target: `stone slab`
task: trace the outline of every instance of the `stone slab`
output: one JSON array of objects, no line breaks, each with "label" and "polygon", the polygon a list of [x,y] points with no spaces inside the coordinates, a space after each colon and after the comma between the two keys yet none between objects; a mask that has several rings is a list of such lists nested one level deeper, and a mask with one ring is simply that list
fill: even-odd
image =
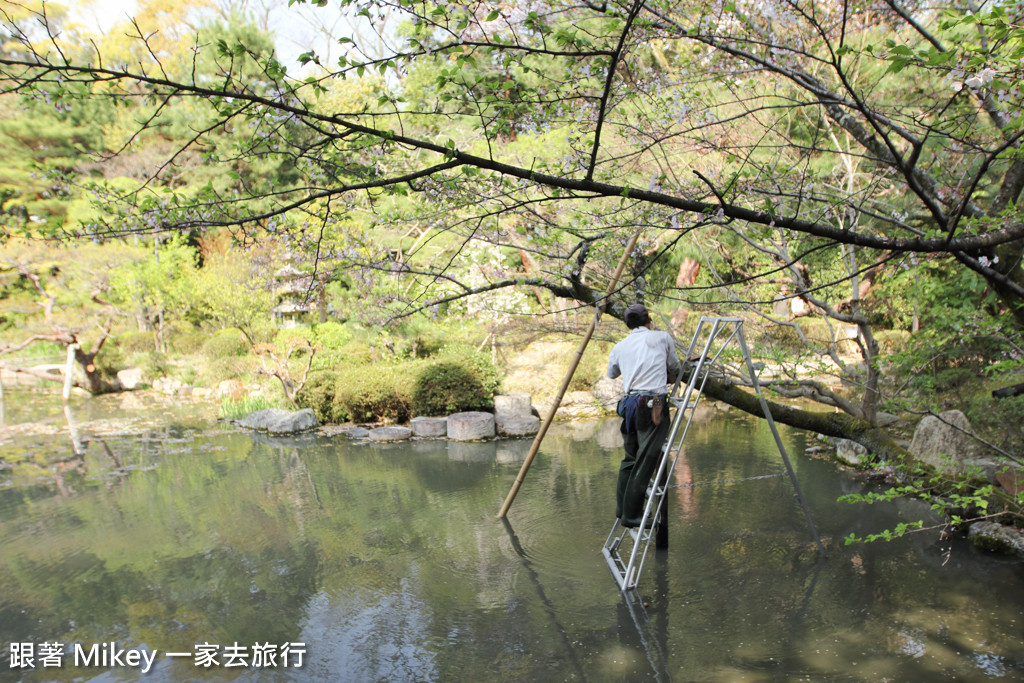
[{"label": "stone slab", "polygon": [[495,416],[517,416],[526,417],[531,415],[532,406],[532,402],[530,394],[522,393],[513,393],[515,394],[499,395],[494,396]]},{"label": "stone slab", "polygon": [[495,422],[493,414],[484,412],[471,411],[469,412],[457,413],[447,416],[447,434],[449,439],[457,441],[468,441],[495,437]]},{"label": "stone slab", "polygon": [[364,439],[369,437],[369,430],[364,427],[354,426],[356,427],[347,428],[345,434],[351,439]]},{"label": "stone slab", "polygon": [[409,427],[390,426],[373,428],[369,431],[368,438],[373,441],[382,442],[390,442],[406,440],[412,436],[412,431]]},{"label": "stone slab", "polygon": [[433,417],[420,416],[410,419],[410,426],[413,436],[433,438],[444,437],[447,435],[447,426],[448,422],[446,417]]},{"label": "stone slab", "polygon": [[499,434],[511,436],[521,436],[534,435],[539,431],[540,423],[540,418],[531,415],[527,416],[506,416],[500,415],[496,417],[496,429]]}]

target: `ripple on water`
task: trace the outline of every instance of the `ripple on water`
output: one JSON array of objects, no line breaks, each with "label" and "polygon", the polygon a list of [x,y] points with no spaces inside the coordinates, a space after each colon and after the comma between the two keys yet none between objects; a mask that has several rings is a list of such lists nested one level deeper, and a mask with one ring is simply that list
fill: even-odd
[{"label": "ripple on water", "polygon": [[[509,537],[509,550],[506,554],[507,560],[516,573],[518,585],[545,587],[544,591],[553,600],[583,593],[601,592],[615,597],[612,580],[602,553],[601,548],[614,520],[597,515],[583,515],[567,511],[557,496],[552,506],[543,501],[524,501],[521,508],[512,513],[506,531]],[[569,615],[585,612],[592,607],[593,601],[589,599],[571,600],[559,607]]]}]

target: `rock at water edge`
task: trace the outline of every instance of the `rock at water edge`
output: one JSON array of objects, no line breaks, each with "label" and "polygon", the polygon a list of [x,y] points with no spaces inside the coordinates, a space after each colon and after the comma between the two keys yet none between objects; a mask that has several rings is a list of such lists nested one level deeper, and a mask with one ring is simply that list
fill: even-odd
[{"label": "rock at water edge", "polygon": [[968,532],[968,538],[978,548],[986,550],[1024,557],[1024,537],[1018,529],[992,522],[977,522],[970,526]]},{"label": "rock at water edge", "polygon": [[866,464],[869,460],[869,453],[866,447],[861,444],[851,440],[845,439],[836,439],[836,449],[837,459],[843,463],[855,467],[859,467]]},{"label": "rock at water edge", "polygon": [[484,412],[470,411],[447,416],[447,433],[449,439],[457,441],[467,441],[495,437],[495,424],[494,415]]},{"label": "rock at water edge", "polygon": [[518,416],[526,417],[532,415],[532,402],[530,394],[522,393],[499,395],[494,396],[495,416],[507,416],[511,417]]},{"label": "rock at water edge", "polygon": [[421,416],[412,418],[410,422],[410,427],[414,436],[421,437],[445,437],[447,433],[447,418],[443,417],[432,417]]},{"label": "rock at water edge", "polygon": [[247,428],[275,433],[293,433],[307,430],[320,426],[312,409],[305,409],[294,412],[276,408],[272,408],[253,412],[238,422],[239,425]]},{"label": "rock at water edge", "polygon": [[922,419],[915,430],[912,442],[908,450],[916,459],[941,471],[956,473],[963,469],[964,463],[973,459],[976,455],[976,449],[968,433],[972,433],[971,426],[966,416],[959,409],[944,412],[937,416],[929,415]]},{"label": "rock at water edge", "polygon": [[531,415],[527,416],[516,416],[510,417],[500,416],[496,416],[496,429],[499,434],[511,436],[523,436],[534,435],[539,431],[540,423],[540,419],[534,416]]},{"label": "rock at water edge", "polygon": [[406,440],[412,436],[412,431],[410,428],[397,426],[388,426],[371,429],[368,434],[369,440],[380,442],[390,442]]}]

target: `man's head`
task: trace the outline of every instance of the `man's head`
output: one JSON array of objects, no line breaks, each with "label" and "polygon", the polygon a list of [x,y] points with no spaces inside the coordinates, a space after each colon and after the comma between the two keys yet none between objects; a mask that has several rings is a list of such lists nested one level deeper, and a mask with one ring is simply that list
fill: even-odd
[{"label": "man's head", "polygon": [[638,303],[631,305],[626,309],[624,319],[627,328],[631,330],[643,326],[647,326],[650,322],[650,316],[646,307]]}]

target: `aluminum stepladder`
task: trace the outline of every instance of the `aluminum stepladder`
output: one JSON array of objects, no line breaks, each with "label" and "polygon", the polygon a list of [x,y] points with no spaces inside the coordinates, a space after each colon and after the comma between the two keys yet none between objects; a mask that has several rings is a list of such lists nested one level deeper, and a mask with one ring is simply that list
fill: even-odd
[{"label": "aluminum stepladder", "polygon": [[721,360],[722,354],[734,341],[742,354],[748,381],[753,388],[772,433],[814,539],[821,554],[825,553],[776,425],[760,387],[743,332],[743,319],[736,317],[705,317],[701,318],[683,361],[683,369],[672,388],[668,401],[676,409],[659,461],[648,487],[644,512],[639,528],[627,528],[615,521],[602,549],[603,554],[621,590],[625,591],[636,588],[652,540],[656,537],[658,524],[665,509],[665,498],[674,469],[707,381],[716,365],[726,365]]}]

